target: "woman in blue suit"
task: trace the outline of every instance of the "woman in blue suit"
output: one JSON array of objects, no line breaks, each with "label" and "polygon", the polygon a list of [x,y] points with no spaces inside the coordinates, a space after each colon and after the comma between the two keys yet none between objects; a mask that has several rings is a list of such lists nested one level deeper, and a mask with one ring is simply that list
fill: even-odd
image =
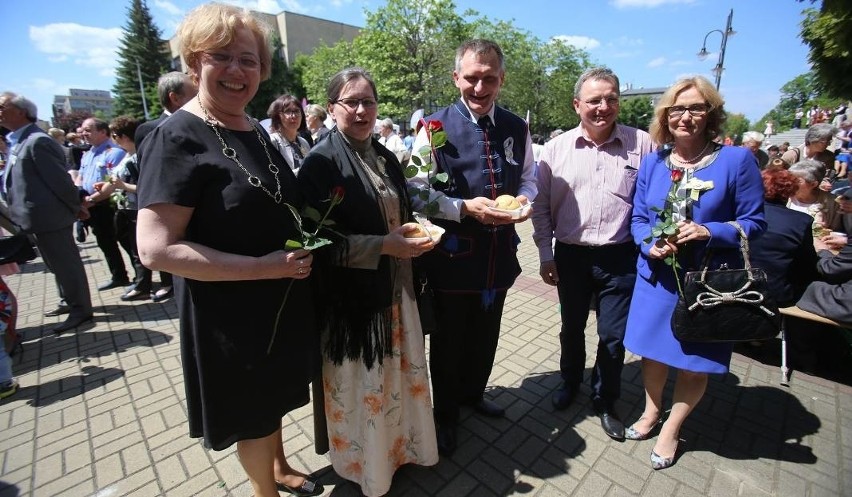
[{"label": "woman in blue suit", "polygon": [[[755,158],[747,149],[720,145],[714,142],[725,119],[722,97],[702,76],[680,80],[667,90],[656,107],[650,133],[656,143],[669,146],[645,157],[641,164],[636,186],[631,231],[641,253],[637,265],[637,277],[626,330],[625,347],[641,357],[646,400],[642,417],[626,430],[626,439],[647,439],[659,426],[660,434],[650,458],[653,469],[667,468],[674,463],[682,424],[704,394],[709,373],[727,373],[733,347],[727,344],[703,344],[680,342],[673,335],[670,318],[678,299],[678,287],[673,269],[663,260],[674,255],[682,268],[679,278],[687,271],[699,268],[707,250],[712,249],[711,269],[727,262],[729,267],[739,267],[739,237],[736,228],[727,222],[737,221],[749,238],[765,229],[763,213],[763,186]],[[662,238],[652,237],[652,229],[659,223],[659,214],[655,209],[668,209],[677,223],[677,234]],[[662,397],[670,366],[678,369],[670,415],[664,424]],[[671,191],[675,192],[674,201],[667,200]]]}]

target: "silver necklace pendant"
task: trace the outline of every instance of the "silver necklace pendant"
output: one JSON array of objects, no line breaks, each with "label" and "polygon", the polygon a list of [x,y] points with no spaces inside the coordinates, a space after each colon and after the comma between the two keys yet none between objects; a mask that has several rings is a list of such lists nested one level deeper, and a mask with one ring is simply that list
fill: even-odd
[{"label": "silver necklace pendant", "polygon": [[202,104],[200,98],[200,94],[196,96],[200,108],[205,117],[204,121],[213,130],[222,146],[222,152],[225,157],[233,161],[248,177],[248,183],[252,186],[260,189],[273,199],[276,204],[280,204],[283,199],[279,175],[279,168],[274,164],[265,141],[260,133],[254,125],[248,115],[245,115],[246,120],[254,131],[268,159],[267,169],[273,173],[276,184],[276,191],[274,194],[267,188],[262,183],[259,177],[249,172],[245,166],[240,161],[235,150],[227,144],[219,131],[217,123]]}]

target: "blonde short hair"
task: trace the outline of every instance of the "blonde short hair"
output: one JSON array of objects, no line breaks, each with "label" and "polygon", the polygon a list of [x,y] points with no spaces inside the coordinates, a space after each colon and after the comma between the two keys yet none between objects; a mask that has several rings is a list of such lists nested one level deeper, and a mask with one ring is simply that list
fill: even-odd
[{"label": "blonde short hair", "polygon": [[711,108],[707,115],[707,125],[705,129],[706,139],[712,140],[721,135],[722,126],[726,120],[726,114],[723,107],[724,101],[719,93],[715,88],[706,78],[699,76],[681,79],[667,89],[660,99],[654,111],[654,118],[650,126],[649,133],[653,141],[659,145],[663,145],[675,141],[669,129],[667,110],[671,107],[679,94],[688,89],[695,88]]},{"label": "blonde short hair", "polygon": [[202,5],[191,11],[183,20],[177,31],[177,35],[180,41],[180,51],[189,69],[189,73],[197,84],[198,76],[195,71],[200,54],[205,51],[224,47],[233,42],[237,29],[245,27],[251,31],[257,43],[261,69],[260,74],[262,82],[268,79],[271,72],[271,44],[270,29],[268,25],[254,16],[249,10],[228,5],[219,4],[214,2]]}]

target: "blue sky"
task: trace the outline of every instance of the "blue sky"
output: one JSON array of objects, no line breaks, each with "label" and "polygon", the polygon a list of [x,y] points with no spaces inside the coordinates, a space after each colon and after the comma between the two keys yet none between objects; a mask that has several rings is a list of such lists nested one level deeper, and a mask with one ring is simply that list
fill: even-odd
[{"label": "blue sky", "polygon": [[[623,85],[630,83],[634,88],[667,86],[683,75],[701,74],[713,80],[710,71],[716,63],[722,38],[720,33],[710,33],[706,40],[710,56],[703,62],[696,56],[708,31],[724,30],[729,9],[734,9],[732,27],[737,34],[728,38],[721,88],[728,111],[743,113],[754,122],[777,104],[780,86],[809,69],[807,50],[798,37],[801,11],[811,3],[792,0],[605,0],[581,2],[577,0],[479,0],[455,0],[459,14],[471,7],[492,19],[513,20],[516,26],[544,40],[559,36],[587,50],[594,62],[611,67],[620,77]],[[111,90],[114,83],[115,53],[131,0],[33,0],[20,2],[4,1],[0,7],[0,46],[5,47],[5,69],[0,77],[0,89],[23,93],[37,103],[41,119],[50,119],[53,94],[66,94],[69,88]],[[364,9],[372,11],[384,5],[385,1],[325,0],[225,0],[230,3],[269,13],[285,10],[360,26],[365,24]],[[148,7],[165,37],[172,36],[184,13],[203,2],[196,0],[148,0]]]}]

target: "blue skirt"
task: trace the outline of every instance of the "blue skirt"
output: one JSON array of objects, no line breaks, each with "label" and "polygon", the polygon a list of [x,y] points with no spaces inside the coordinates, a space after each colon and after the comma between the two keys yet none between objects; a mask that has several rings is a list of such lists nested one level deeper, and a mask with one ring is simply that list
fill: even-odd
[{"label": "blue skirt", "polygon": [[671,316],[677,302],[677,287],[670,267],[662,265],[656,275],[658,280],[653,284],[640,275],[637,276],[625,333],[624,345],[632,353],[670,366],[689,371],[704,373],[727,373],[732,355],[733,343],[697,343],[681,342],[675,338],[671,328]]}]

